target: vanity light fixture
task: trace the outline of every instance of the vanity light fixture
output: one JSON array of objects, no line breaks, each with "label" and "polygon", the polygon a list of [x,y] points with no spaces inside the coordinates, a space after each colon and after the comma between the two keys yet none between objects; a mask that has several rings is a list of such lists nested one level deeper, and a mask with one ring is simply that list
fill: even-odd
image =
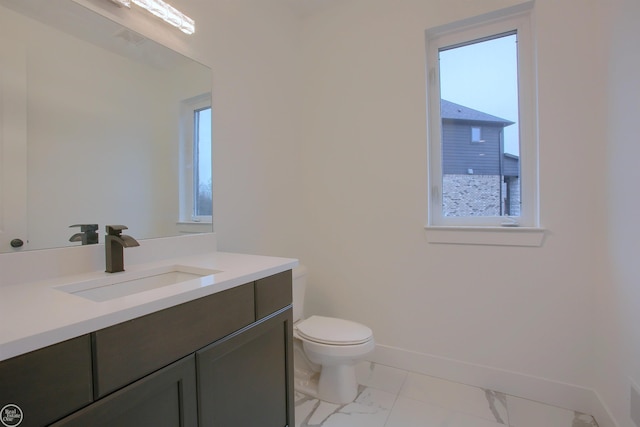
[{"label": "vanity light fixture", "polygon": [[195,31],[195,21],[172,6],[161,0],[110,0],[114,3],[121,7],[131,8],[131,2],[145,9],[154,15],[162,19],[169,24],[174,26],[187,34],[193,34]]}]

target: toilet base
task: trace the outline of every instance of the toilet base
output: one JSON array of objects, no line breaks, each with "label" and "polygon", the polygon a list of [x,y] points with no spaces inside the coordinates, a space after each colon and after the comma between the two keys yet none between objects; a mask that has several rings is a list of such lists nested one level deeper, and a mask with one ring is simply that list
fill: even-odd
[{"label": "toilet base", "polygon": [[353,402],[358,393],[358,385],[356,378],[355,364],[340,364],[336,365],[323,366],[320,375],[318,382],[318,399],[331,403],[342,404]]}]

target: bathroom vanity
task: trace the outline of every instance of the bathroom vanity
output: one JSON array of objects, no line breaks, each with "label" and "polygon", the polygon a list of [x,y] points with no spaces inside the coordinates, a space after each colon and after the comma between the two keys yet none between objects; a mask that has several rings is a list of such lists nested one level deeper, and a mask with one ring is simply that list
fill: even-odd
[{"label": "bathroom vanity", "polygon": [[[41,342],[46,335],[75,335],[79,330],[85,332],[69,339],[8,358],[0,362],[0,406],[3,412],[19,408],[23,418],[20,426],[194,426],[275,427],[292,426],[294,422],[291,289],[294,260],[216,253],[195,258],[192,265],[215,269],[220,272],[211,278],[203,278],[99,302],[63,291],[64,278],[39,284],[20,291],[47,294],[69,302],[68,311],[71,322],[56,328],[57,319],[52,319],[54,328],[39,335]],[[0,356],[16,351],[16,346],[33,346],[34,337],[24,336],[22,340],[0,343]],[[46,315],[66,309],[58,306],[42,313],[42,325],[46,324]],[[83,306],[93,307],[94,316],[86,316]],[[255,266],[239,268],[243,259]],[[7,297],[14,287],[1,289]],[[144,302],[146,314],[138,315]],[[76,323],[72,319],[84,318]]]}]

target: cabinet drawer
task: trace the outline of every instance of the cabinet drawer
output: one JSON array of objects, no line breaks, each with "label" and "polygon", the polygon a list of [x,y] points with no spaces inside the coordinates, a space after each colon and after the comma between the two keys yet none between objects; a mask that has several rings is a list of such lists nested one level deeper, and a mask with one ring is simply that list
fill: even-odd
[{"label": "cabinet drawer", "polygon": [[292,270],[283,272],[255,281],[256,315],[256,319],[260,319],[292,303]]},{"label": "cabinet drawer", "polygon": [[202,347],[254,322],[254,287],[253,282],[243,285],[100,330],[93,334],[94,356],[94,397],[99,398],[185,356]]},{"label": "cabinet drawer", "polygon": [[0,409],[9,404],[17,405],[22,412],[23,420],[20,427],[39,426],[46,425],[92,402],[91,347],[90,335],[85,335],[0,362]]}]

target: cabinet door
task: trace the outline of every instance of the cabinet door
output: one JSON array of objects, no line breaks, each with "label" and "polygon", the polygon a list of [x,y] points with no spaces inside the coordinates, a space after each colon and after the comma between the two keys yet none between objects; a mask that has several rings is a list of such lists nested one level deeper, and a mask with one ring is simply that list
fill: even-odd
[{"label": "cabinet door", "polygon": [[257,323],[203,349],[196,354],[198,382],[199,427],[281,427],[294,425],[292,338],[292,312],[290,306]]},{"label": "cabinet door", "polygon": [[195,364],[194,355],[190,355],[108,396],[52,425],[54,427],[152,427],[197,427],[197,421]]}]

